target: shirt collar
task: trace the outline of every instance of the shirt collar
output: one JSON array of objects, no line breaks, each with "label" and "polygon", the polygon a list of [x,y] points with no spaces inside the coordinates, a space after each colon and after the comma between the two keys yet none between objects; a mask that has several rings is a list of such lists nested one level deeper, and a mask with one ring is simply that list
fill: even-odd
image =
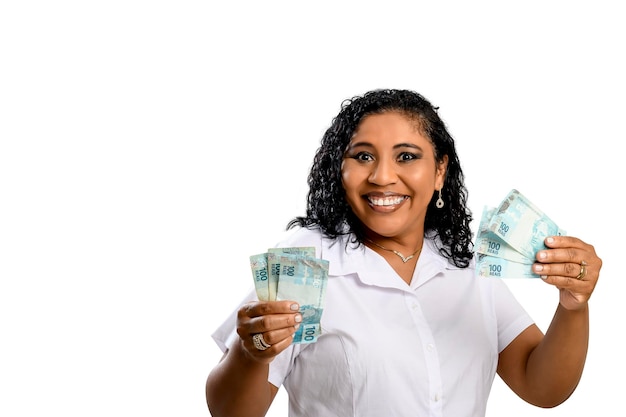
[{"label": "shirt collar", "polygon": [[424,238],[424,245],[417,262],[411,285],[409,286],[400,278],[382,256],[363,245],[355,248],[356,244],[351,242],[352,235],[348,235],[333,239],[322,238],[321,251],[321,256],[329,261],[329,276],[341,276],[355,274],[363,284],[389,288],[395,288],[403,290],[415,289],[447,270],[452,269],[461,269],[439,254],[435,239],[429,238]]}]

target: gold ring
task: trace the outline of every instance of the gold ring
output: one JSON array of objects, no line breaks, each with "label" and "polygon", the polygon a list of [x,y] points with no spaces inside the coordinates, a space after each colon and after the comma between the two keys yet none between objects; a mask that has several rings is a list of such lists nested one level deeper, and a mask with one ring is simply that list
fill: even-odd
[{"label": "gold ring", "polygon": [[581,267],[580,272],[576,277],[576,279],[581,280],[586,276],[586,268],[587,264],[586,261],[582,260],[580,265]]}]

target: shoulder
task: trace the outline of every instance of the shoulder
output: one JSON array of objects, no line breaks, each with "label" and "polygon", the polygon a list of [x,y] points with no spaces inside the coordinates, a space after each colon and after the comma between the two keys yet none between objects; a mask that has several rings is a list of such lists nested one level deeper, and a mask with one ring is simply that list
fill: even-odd
[{"label": "shoulder", "polygon": [[276,246],[277,247],[311,246],[319,246],[323,238],[322,234],[320,229],[316,227],[310,228],[299,227],[288,231],[282,237]]},{"label": "shoulder", "polygon": [[363,247],[358,250],[359,246],[355,242],[355,237],[351,234],[343,235],[336,238],[330,238],[323,234],[320,228],[315,226],[311,228],[300,228],[290,231],[290,233],[275,246],[278,247],[315,247],[316,257],[331,261],[331,273],[338,273],[344,269],[339,267],[361,261],[364,254]]},{"label": "shoulder", "polygon": [[314,247],[318,257],[321,252],[324,245],[324,237],[320,229],[316,227],[311,228],[300,227],[287,231],[283,238],[274,246],[283,248],[290,247]]}]

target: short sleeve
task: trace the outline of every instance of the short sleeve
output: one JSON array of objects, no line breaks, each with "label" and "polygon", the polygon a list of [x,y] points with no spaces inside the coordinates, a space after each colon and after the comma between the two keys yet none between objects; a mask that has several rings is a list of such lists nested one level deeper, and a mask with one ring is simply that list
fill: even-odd
[{"label": "short sleeve", "polygon": [[502,352],[513,340],[527,328],[535,322],[515,297],[509,288],[501,279],[493,278],[495,282],[493,286],[494,290],[494,306],[497,319],[498,333],[498,353]]}]

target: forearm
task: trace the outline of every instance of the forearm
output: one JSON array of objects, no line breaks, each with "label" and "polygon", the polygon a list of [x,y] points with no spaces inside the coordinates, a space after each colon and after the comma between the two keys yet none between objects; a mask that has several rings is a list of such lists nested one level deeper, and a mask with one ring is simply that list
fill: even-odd
[{"label": "forearm", "polygon": [[566,400],[576,388],[582,374],[586,358],[589,338],[589,318],[588,305],[580,310],[567,310],[559,304],[554,317],[543,339],[530,355],[526,370],[529,385],[537,399],[537,405],[548,407],[556,406]]},{"label": "forearm", "polygon": [[206,384],[206,398],[209,409],[213,417],[236,417],[240,416],[251,417],[260,417],[265,415],[273,399],[273,394],[268,379],[269,365],[254,360],[248,356],[238,341],[218,365],[210,372]]}]

